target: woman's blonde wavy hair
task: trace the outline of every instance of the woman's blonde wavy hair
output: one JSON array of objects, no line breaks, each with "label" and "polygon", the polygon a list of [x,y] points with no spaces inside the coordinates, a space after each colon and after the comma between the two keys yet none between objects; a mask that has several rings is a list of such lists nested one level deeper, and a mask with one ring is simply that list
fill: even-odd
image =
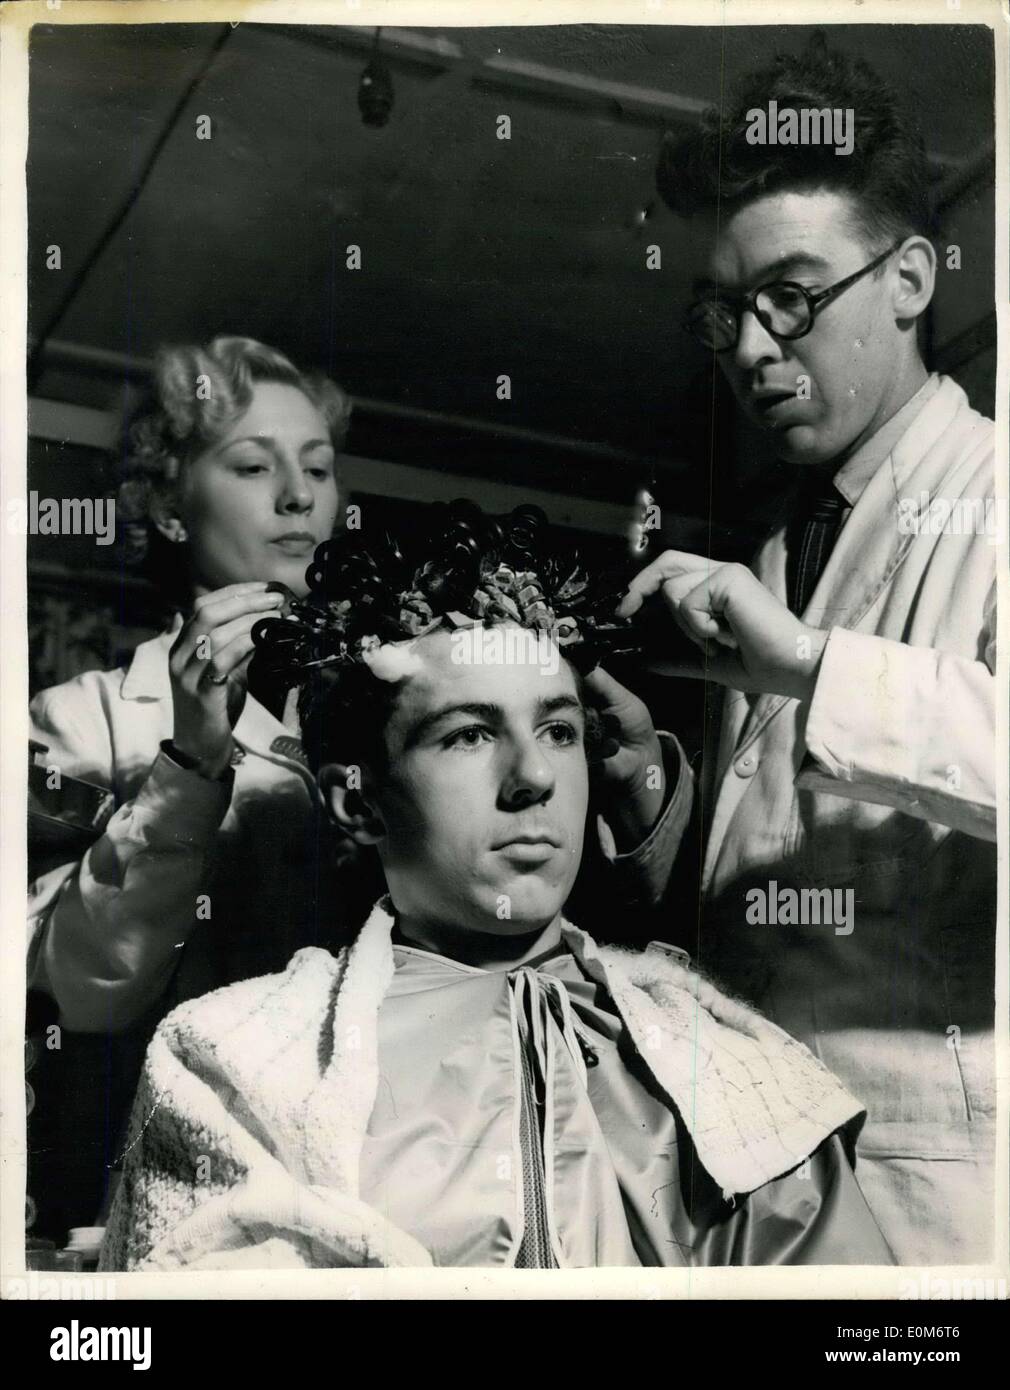
[{"label": "woman's blonde wavy hair", "polygon": [[283,354],[253,338],[220,335],[205,345],[189,344],[163,347],[157,352],[148,396],[126,425],[118,458],[117,521],[126,561],[137,565],[148,557],[153,538],[161,539],[151,519],[152,501],[174,485],[185,462],[212,445],[249,406],[255,383],[266,381],[291,385],[302,391],[326,419],[335,451],[339,454],[345,439],[351,411],[350,397],[334,382],[320,373],[303,373]]}]

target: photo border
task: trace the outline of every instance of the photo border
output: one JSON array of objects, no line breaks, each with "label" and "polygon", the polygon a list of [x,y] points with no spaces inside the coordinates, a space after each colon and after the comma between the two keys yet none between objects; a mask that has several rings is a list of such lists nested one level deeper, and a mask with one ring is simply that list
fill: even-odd
[{"label": "photo border", "polygon": [[[983,24],[994,33],[995,64],[997,376],[996,380],[997,494],[1005,508],[1008,495],[1008,444],[1010,277],[1010,151],[1008,147],[1008,29],[999,0],[964,0],[954,9],[944,0],[783,0],[771,7],[766,0],[539,0],[534,3],[401,0],[353,5],[352,0],[66,0],[25,0],[0,6],[0,342],[0,509],[6,518],[9,499],[26,496],[27,400],[25,387],[27,283],[26,161],[28,125],[28,36],[34,24],[245,23],[423,27],[539,26],[575,23],[684,26],[934,24]],[[25,1120],[23,1039],[25,980],[22,966],[3,970],[0,983],[0,1297],[47,1296],[18,1291],[17,1280],[53,1287],[90,1280],[104,1284],[114,1299],[244,1300],[249,1299],[634,1299],[901,1299],[913,1284],[923,1292],[940,1280],[1010,1279],[1010,1108],[1010,937],[1008,933],[1008,805],[1010,798],[1008,703],[1010,596],[1007,537],[999,540],[997,707],[998,846],[996,1239],[1003,1256],[990,1266],[884,1267],[853,1266],[523,1271],[463,1267],[431,1270],[182,1271],[175,1273],[27,1274],[24,1265]],[[26,539],[5,530],[0,535],[0,855],[0,948],[5,965],[24,960],[27,703]]]}]

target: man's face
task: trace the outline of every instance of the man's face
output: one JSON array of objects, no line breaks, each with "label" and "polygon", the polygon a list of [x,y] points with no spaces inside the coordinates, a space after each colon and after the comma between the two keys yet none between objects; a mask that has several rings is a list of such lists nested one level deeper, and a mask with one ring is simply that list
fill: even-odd
[{"label": "man's face", "polygon": [[573,670],[567,661],[544,664],[533,650],[518,644],[506,663],[462,664],[448,632],[437,630],[414,643],[415,669],[403,680],[386,732],[387,763],[373,795],[386,832],[378,846],[393,903],[402,917],[433,927],[463,929],[498,935],[528,934],[552,924],[568,896],[580,864],[588,797],[584,713]]},{"label": "man's face", "polygon": [[[886,261],[882,275],[872,272],[819,310],[809,334],[793,341],[774,337],[751,312],[743,314],[737,346],[718,355],[717,359],[745,415],[773,436],[778,456],[790,462],[815,466],[852,451],[887,419],[890,387],[902,359],[901,334],[914,331],[914,321],[900,326],[888,301],[896,262]],[[774,193],[746,205],[716,227],[713,215],[692,219],[690,233],[699,272],[694,287],[696,295],[715,287],[727,293],[745,293],[773,280],[793,280],[815,293],[854,273],[885,249],[886,243],[870,245],[854,226],[851,200],[841,193],[821,191]]]}]

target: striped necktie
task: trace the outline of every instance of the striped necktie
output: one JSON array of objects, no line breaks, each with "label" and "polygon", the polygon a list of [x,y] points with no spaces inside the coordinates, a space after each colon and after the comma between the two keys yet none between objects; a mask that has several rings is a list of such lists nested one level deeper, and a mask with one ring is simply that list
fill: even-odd
[{"label": "striped necktie", "polygon": [[786,570],[788,606],[796,616],[801,616],[807,606],[831,554],[850,504],[831,484],[821,482],[816,489],[810,488],[804,494],[786,532]]}]

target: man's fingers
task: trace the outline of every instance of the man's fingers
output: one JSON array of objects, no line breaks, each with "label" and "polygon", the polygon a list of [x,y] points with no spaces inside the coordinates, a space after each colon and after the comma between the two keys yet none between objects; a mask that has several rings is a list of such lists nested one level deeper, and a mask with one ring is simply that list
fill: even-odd
[{"label": "man's fingers", "polygon": [[671,601],[666,595],[664,589],[664,597],[671,616],[679,629],[696,645],[700,644],[700,640],[693,628],[686,623],[680,601]]},{"label": "man's fingers", "polygon": [[591,768],[598,773],[602,771],[602,765],[606,760],[615,756],[621,751],[621,745],[618,740],[603,734],[599,740],[589,748],[588,755]]},{"label": "man's fingers", "polygon": [[629,698],[630,692],[601,667],[597,667],[583,678],[583,683],[595,706],[602,709],[619,703]]},{"label": "man's fingers", "polygon": [[[698,575],[695,573],[683,574],[667,580],[661,585],[661,593],[664,600],[672,610],[676,608],[688,594],[694,592],[698,587]],[[702,580],[704,584],[708,580]]]},{"label": "man's fingers", "polygon": [[648,565],[630,582],[627,594],[619,606],[618,613],[620,617],[630,617],[640,608],[645,598],[654,594],[668,581],[683,575],[714,571],[720,567],[719,562],[714,562],[708,558],[687,552],[668,550]]},{"label": "man's fingers", "polygon": [[589,701],[602,715],[604,731],[624,744],[633,743],[649,737],[654,733],[651,716],[647,706],[633,691],[629,690],[602,668],[597,667],[585,680]]},{"label": "man's fingers", "polygon": [[663,596],[674,620],[687,638],[708,654],[709,643],[715,642],[733,650],[737,649],[737,642],[724,620],[718,616],[718,601],[713,599],[712,589],[707,578],[689,589],[690,579],[681,578],[677,581],[668,581],[663,587]]},{"label": "man's fingers", "polygon": [[661,591],[663,599],[681,630],[692,640],[700,645],[712,639],[728,646],[736,646],[725,625],[716,615],[721,610],[721,596],[724,585],[717,578],[723,567],[714,575],[708,574],[698,583],[698,571],[676,576],[663,582]]},{"label": "man's fingers", "polygon": [[714,641],[731,650],[737,650],[738,643],[729,626],[721,616],[725,596],[720,587],[716,592],[708,581],[703,581],[681,597],[678,606],[678,613],[685,631],[698,642]]}]

